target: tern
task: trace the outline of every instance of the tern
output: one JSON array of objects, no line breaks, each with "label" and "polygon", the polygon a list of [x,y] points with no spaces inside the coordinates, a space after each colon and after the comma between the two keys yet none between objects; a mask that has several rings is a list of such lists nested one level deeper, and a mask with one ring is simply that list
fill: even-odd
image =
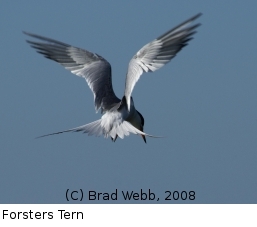
[{"label": "tern", "polygon": [[131,133],[141,135],[146,144],[146,136],[155,137],[143,131],[144,123],[144,119],[142,115],[135,107],[133,99],[131,95],[134,87],[136,83],[144,72],[153,72],[159,69],[170,61],[182,48],[186,46],[196,32],[196,29],[201,23],[193,24],[193,22],[202,15],[199,13],[175,27],[165,33],[144,46],[133,56],[129,63],[125,84],[125,90],[123,98],[119,99],[115,94],[112,87],[111,66],[109,62],[99,55],[71,45],[38,35],[26,32],[24,34],[41,41],[39,42],[26,40],[29,44],[45,57],[59,63],[72,73],[85,79],[93,93],[96,113],[101,110],[102,115],[101,119],[95,121],[88,124],[67,130],[40,136],[41,137],[68,132],[80,132],[88,133],[88,135],[103,136],[106,138],[110,137],[114,143],[118,136],[122,139]]}]

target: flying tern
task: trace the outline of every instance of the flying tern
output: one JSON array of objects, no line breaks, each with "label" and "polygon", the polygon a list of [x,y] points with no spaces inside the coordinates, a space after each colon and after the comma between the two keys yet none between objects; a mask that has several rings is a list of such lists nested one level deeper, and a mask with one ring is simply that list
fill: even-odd
[{"label": "flying tern", "polygon": [[74,74],[85,79],[93,93],[94,97],[94,102],[96,111],[101,110],[102,116],[99,120],[74,128],[67,130],[40,136],[42,137],[67,132],[77,132],[81,131],[90,135],[109,137],[114,141],[119,137],[122,139],[131,133],[141,135],[146,144],[145,136],[156,137],[148,134],[143,131],[144,123],[144,119],[142,115],[135,107],[133,99],[131,95],[134,87],[136,83],[144,72],[153,72],[160,68],[170,61],[182,48],[186,46],[196,32],[196,28],[201,24],[193,24],[194,20],[201,16],[201,12],[175,27],[165,33],[144,46],[133,56],[129,63],[125,85],[125,90],[123,98],[119,99],[115,94],[112,87],[111,66],[109,62],[99,55],[77,47],[45,37],[30,33],[24,32],[27,36],[40,40],[40,42],[27,40],[27,42],[41,54],[47,58],[55,61],[59,63]]}]

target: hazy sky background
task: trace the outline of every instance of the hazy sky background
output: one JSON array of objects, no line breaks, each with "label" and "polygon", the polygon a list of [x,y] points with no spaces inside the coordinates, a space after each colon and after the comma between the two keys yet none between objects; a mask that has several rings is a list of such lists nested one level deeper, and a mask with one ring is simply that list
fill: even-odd
[{"label": "hazy sky background", "polygon": [[[83,189],[86,198],[87,191],[110,192],[126,190],[138,191],[151,189],[160,199],[159,203],[257,203],[257,38],[256,15],[257,1],[139,1],[1,1],[0,6],[1,50],[0,115],[1,119],[0,136],[0,203],[66,203],[65,194],[67,189],[74,190]],[[131,135],[123,140],[119,139],[114,143],[102,137],[90,137],[81,133],[69,133],[38,139],[33,139],[41,135],[71,128],[99,119],[101,115],[95,113],[92,93],[83,79],[72,74],[56,63],[40,56],[25,42],[26,36],[22,34],[23,30],[59,40],[99,54],[108,60],[112,66],[114,89],[118,97],[122,97],[124,91],[125,77],[129,60],[141,47],[173,27],[199,12],[204,14],[196,21],[202,24],[194,38],[168,65],[153,73],[144,74],[136,85],[133,95],[136,108],[142,113],[145,119],[145,133],[166,137],[161,139],[147,138],[147,145],[139,136]],[[164,201],[168,191],[196,191],[195,201]],[[118,203],[124,203],[120,196]],[[84,198],[83,203],[91,202]]]}]

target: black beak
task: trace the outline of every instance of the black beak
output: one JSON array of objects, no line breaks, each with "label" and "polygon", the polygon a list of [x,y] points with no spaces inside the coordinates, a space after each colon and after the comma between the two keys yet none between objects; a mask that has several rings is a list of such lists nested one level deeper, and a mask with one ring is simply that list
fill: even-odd
[{"label": "black beak", "polygon": [[146,143],[146,139],[145,135],[141,135],[145,143]]}]

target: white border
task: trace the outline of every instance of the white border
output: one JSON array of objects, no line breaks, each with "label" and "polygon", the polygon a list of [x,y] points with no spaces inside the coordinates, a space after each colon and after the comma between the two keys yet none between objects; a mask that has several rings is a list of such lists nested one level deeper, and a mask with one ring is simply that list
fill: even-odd
[{"label": "white border", "polygon": [[[36,205],[34,204],[28,205],[15,204],[11,205],[7,204],[5,205],[0,205],[0,222],[1,226],[34,226],[55,226],[58,224],[75,224],[76,227],[83,226],[117,226],[121,227],[126,226],[176,226],[216,226],[257,226],[257,220],[256,215],[257,205],[193,205],[173,204],[151,205],[141,204],[137,205],[129,204],[84,204],[75,205],[57,204],[52,205],[46,204]],[[8,210],[8,212],[28,212],[31,210],[34,216],[35,212],[53,212],[53,219],[44,218],[46,219],[12,219],[7,215],[3,220],[3,210]],[[68,212],[83,212],[83,219],[61,219],[59,210],[64,210]]]}]

